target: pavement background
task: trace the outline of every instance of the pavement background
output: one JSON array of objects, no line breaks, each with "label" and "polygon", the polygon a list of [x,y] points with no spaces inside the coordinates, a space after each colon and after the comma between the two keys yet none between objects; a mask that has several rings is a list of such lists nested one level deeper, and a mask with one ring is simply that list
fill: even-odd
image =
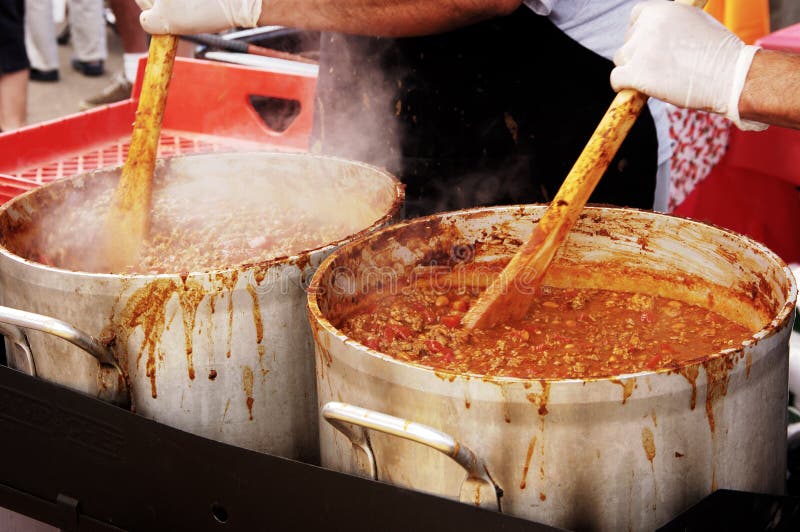
[{"label": "pavement background", "polygon": [[71,65],[72,53],[71,43],[59,47],[60,78],[59,82],[44,82],[30,81],[28,96],[28,124],[33,124],[75,113],[80,111],[79,105],[80,101],[100,93],[105,87],[111,83],[114,76],[122,70],[122,48],[120,39],[111,27],[107,27],[108,37],[108,57],[105,63],[105,75],[93,78],[84,76],[73,69]]}]

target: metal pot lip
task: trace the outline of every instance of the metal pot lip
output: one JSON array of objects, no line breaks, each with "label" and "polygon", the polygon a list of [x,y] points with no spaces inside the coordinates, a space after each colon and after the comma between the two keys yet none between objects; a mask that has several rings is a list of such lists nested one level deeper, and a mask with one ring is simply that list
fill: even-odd
[{"label": "metal pot lip", "polygon": [[[83,278],[112,280],[129,279],[148,281],[178,277],[189,278],[212,275],[223,275],[254,269],[267,269],[279,266],[302,265],[339,247],[354,240],[359,239],[387,224],[396,218],[405,200],[405,188],[398,178],[385,169],[365,163],[332,156],[269,150],[262,151],[220,152],[194,154],[157,160],[156,166],[164,164],[171,160],[201,158],[223,155],[239,155],[244,156],[273,155],[290,158],[310,158],[343,163],[368,169],[386,177],[393,186],[394,200],[386,213],[367,227],[333,242],[329,243],[292,255],[276,257],[259,262],[240,264],[232,267],[188,272],[175,272],[155,274],[132,273],[128,274],[87,272],[71,270],[43,264],[27,259],[13,253],[0,240],[0,256],[28,268],[32,268],[38,271]],[[51,188],[68,181],[83,179],[98,174],[121,170],[121,165],[93,170],[48,183],[19,195],[0,206],[0,218],[9,209],[31,196],[44,193]]]},{"label": "metal pot lip", "polygon": [[345,335],[323,315],[318,302],[322,277],[337,259],[368,242],[411,225],[428,223],[445,218],[466,218],[489,215],[493,213],[517,211],[523,213],[532,207],[546,208],[548,204],[516,204],[503,206],[480,207],[440,213],[402,221],[350,242],[336,250],[321,263],[309,284],[307,307],[309,318],[315,330],[321,328],[344,343],[355,346],[359,351],[384,362],[434,375],[473,380],[481,380],[502,384],[557,383],[561,385],[582,385],[588,382],[610,382],[664,374],[673,374],[687,368],[725,357],[735,357],[744,354],[747,349],[775,335],[785,327],[793,316],[797,302],[797,282],[786,262],[764,245],[746,236],[721,227],[685,217],[633,208],[604,205],[588,205],[583,212],[601,213],[611,211],[656,217],[665,217],[713,228],[756,249],[778,265],[783,271],[790,283],[785,294],[786,302],[773,319],[739,346],[693,359],[677,367],[667,367],[654,370],[603,377],[592,377],[583,379],[525,378],[453,372],[400,360],[370,348]]}]

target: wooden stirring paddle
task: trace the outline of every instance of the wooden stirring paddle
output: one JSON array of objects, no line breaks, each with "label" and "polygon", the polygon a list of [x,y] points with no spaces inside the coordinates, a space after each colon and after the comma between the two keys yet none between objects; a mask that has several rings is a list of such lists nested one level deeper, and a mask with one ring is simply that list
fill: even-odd
[{"label": "wooden stirring paddle", "polygon": [[105,258],[111,272],[117,272],[135,261],[149,229],[151,202],[152,181],[162,121],[179,38],[172,35],[152,35],[129,151],[112,202],[106,221],[106,233]]},{"label": "wooden stirring paddle", "polygon": [[[647,96],[635,90],[622,90],[617,95],[540,221],[529,238],[517,252],[509,263],[465,315],[461,323],[468,329],[487,328],[524,317],[536,292],[556,252],[567,236],[600,179],[617,152],[647,101]],[[702,8],[707,0],[675,0],[680,3]]]}]

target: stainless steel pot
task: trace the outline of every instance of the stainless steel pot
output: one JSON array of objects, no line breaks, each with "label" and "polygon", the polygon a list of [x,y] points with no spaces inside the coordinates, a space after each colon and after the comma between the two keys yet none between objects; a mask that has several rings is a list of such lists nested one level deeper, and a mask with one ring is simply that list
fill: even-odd
[{"label": "stainless steel pot", "polygon": [[[46,266],[31,259],[49,224],[59,222],[76,201],[100,188],[112,188],[119,178],[119,169],[96,172],[53,183],[24,195],[0,208],[0,285],[2,304],[0,320],[10,341],[13,365],[40,377],[94,395],[119,402],[131,401],[139,414],[208,438],[287,457],[314,460],[318,453],[312,342],[305,312],[305,286],[317,266],[338,244],[386,224],[397,215],[403,199],[402,186],[386,172],[363,164],[308,155],[264,153],[218,154],[174,158],[160,165],[156,179],[169,180],[170,176],[208,180],[215,187],[232,187],[233,176],[258,176],[264,183],[251,193],[261,195],[265,212],[290,202],[337,222],[343,220],[357,228],[339,240],[293,256],[257,264],[209,272],[160,275],[118,275],[77,272]],[[130,390],[126,390],[122,372],[126,372]]]},{"label": "stainless steel pot", "polygon": [[327,467],[494,508],[522,517],[571,529],[604,530],[652,530],[719,487],[781,494],[785,478],[788,339],[796,300],[796,283],[784,263],[766,248],[744,237],[690,220],[626,209],[586,208],[544,281],[552,286],[597,287],[666,296],[706,306],[758,332],[740,348],[703,357],[677,371],[664,370],[588,380],[531,380],[448,373],[395,360],[349,339],[332,325],[367,290],[391,290],[395,281],[419,265],[443,259],[488,260],[513,253],[545,210],[544,206],[476,209],[405,222],[372,234],[335,252],[317,270],[309,291],[309,312],[315,340],[322,462]]}]

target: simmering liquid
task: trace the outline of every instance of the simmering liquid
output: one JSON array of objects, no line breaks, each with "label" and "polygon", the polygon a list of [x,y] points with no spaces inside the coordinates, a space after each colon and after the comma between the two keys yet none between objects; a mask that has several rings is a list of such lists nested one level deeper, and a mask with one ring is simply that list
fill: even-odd
[{"label": "simmering liquid", "polygon": [[452,372],[534,379],[598,378],[665,368],[678,368],[688,362],[740,344],[754,332],[710,310],[671,299],[635,293],[593,289],[540,288],[527,314],[523,319],[484,330],[466,331],[461,327],[461,319],[480,294],[480,289],[465,287],[436,287],[429,283],[407,279],[395,294],[369,294],[356,312],[347,316],[336,325],[345,333],[366,346],[398,359]]}]

